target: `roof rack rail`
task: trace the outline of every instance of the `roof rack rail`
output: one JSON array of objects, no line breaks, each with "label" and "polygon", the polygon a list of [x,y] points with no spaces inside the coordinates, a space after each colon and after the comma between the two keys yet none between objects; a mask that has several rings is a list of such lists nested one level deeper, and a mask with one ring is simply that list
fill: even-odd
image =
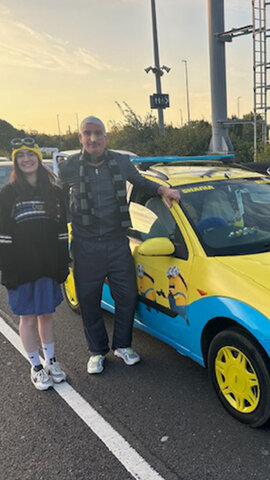
[{"label": "roof rack rail", "polygon": [[139,165],[142,170],[146,170],[151,166],[157,164],[177,163],[181,163],[207,162],[215,160],[217,161],[221,161],[221,163],[228,164],[232,162],[234,158],[234,154],[210,154],[212,155],[189,156],[167,156],[145,157],[130,157],[132,163]]},{"label": "roof rack rail", "polygon": [[152,164],[149,168],[149,172],[151,172],[151,174],[156,176],[158,178],[164,181],[167,181],[169,177],[165,174],[162,172],[160,172],[154,168],[153,169],[153,165]]}]

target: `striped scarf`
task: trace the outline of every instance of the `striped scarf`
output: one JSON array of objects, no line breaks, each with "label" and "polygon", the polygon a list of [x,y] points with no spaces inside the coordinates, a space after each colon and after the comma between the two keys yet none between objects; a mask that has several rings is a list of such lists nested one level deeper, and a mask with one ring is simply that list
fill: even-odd
[{"label": "striped scarf", "polygon": [[[90,226],[93,222],[93,217],[95,214],[94,203],[91,188],[91,184],[89,176],[87,173],[88,168],[92,168],[87,166],[87,152],[83,152],[79,159],[79,176],[80,176],[78,213],[81,215],[83,226]],[[119,207],[119,214],[121,227],[125,229],[129,227],[131,223],[129,212],[129,208],[126,199],[126,187],[118,164],[116,160],[110,152],[105,152],[105,160],[108,166]]]}]

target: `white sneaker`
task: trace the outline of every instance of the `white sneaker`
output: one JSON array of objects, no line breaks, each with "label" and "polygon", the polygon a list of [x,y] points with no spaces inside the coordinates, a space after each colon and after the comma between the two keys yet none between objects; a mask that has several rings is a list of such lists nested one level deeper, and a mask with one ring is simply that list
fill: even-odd
[{"label": "white sneaker", "polygon": [[124,360],[124,362],[128,365],[133,365],[139,362],[140,362],[140,355],[133,350],[133,349],[129,347],[130,348],[118,348],[114,351],[114,355]]},{"label": "white sneaker", "polygon": [[45,366],[45,370],[48,375],[50,376],[54,383],[61,383],[61,382],[66,380],[66,374],[61,368],[58,362],[52,359],[50,364]]},{"label": "white sneaker", "polygon": [[43,368],[38,371],[35,370],[33,366],[31,368],[31,380],[36,389],[41,390],[46,390],[51,387],[53,387],[53,383],[52,380],[47,373],[44,368]]},{"label": "white sneaker", "polygon": [[90,374],[97,374],[102,372],[104,368],[104,366],[103,365],[105,356],[101,355],[92,355],[89,360],[87,366],[87,372]]}]

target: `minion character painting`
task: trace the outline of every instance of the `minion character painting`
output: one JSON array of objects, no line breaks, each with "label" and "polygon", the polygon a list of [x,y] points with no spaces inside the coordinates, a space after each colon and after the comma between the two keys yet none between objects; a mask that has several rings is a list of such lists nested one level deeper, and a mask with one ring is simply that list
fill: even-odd
[{"label": "minion character painting", "polygon": [[143,265],[139,263],[137,266],[136,270],[138,286],[138,293],[143,297],[152,301],[156,301],[156,297],[154,285],[154,280],[150,275],[145,272]]},{"label": "minion character painting", "polygon": [[186,317],[186,301],[187,285],[178,268],[176,264],[168,269],[166,274],[169,282],[169,292],[168,297],[169,303],[171,310],[184,317]]}]

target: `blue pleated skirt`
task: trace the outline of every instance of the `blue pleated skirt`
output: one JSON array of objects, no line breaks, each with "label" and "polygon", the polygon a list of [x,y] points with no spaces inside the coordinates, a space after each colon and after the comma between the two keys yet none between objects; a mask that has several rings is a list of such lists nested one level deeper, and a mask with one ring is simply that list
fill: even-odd
[{"label": "blue pleated skirt", "polygon": [[53,313],[58,305],[63,301],[63,297],[60,285],[53,279],[47,277],[43,277],[33,282],[26,283],[21,285],[17,288],[8,290],[9,301],[9,305],[13,313],[17,315],[41,315],[47,313]]}]

